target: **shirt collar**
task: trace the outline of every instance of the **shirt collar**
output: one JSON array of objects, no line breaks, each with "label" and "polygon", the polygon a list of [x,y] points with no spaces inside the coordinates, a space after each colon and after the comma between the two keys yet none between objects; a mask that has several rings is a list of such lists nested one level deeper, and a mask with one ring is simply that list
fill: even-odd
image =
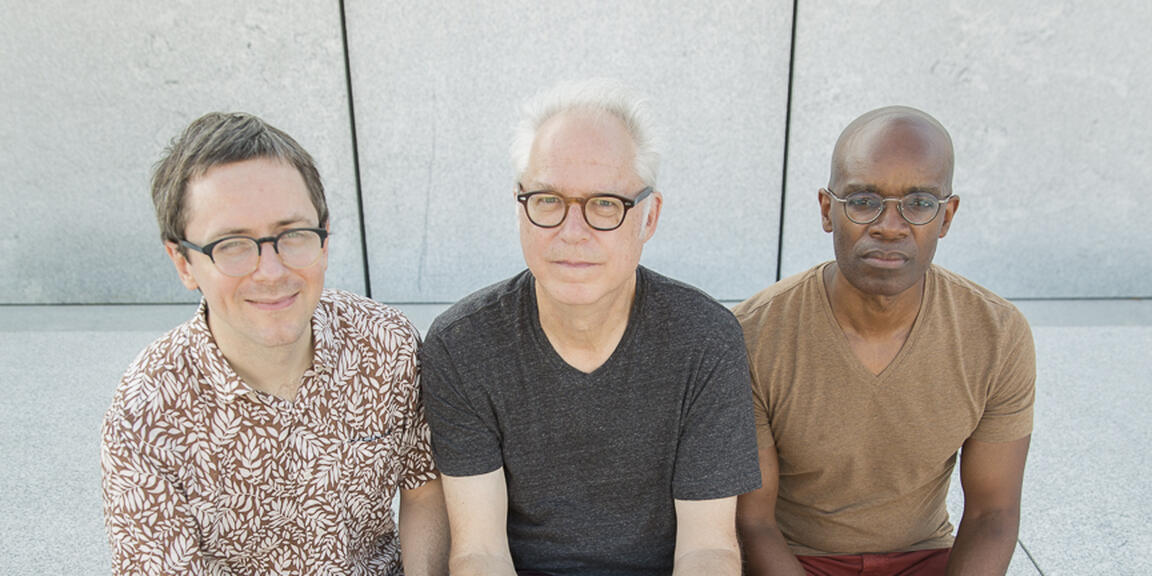
[{"label": "shirt collar", "polygon": [[206,300],[202,298],[195,315],[189,322],[189,346],[194,352],[195,357],[199,360],[200,370],[216,392],[225,400],[232,400],[239,396],[247,394],[253,391],[233,370],[218,347],[208,325],[207,318],[208,310]]},{"label": "shirt collar", "polygon": [[313,370],[321,373],[330,372],[336,369],[339,354],[339,345],[336,340],[340,318],[335,312],[335,308],[329,300],[329,294],[326,289],[322,294],[312,318],[311,325],[313,340]]},{"label": "shirt collar", "polygon": [[[206,300],[202,298],[195,315],[189,322],[190,346],[199,362],[201,371],[219,395],[225,400],[229,401],[241,396],[251,394],[255,391],[235,373],[218,347],[208,325],[207,318],[208,310]],[[310,372],[329,373],[335,369],[338,357],[338,345],[335,340],[336,329],[339,319],[327,302],[326,293],[318,304],[311,320],[311,327],[313,339],[313,365],[311,370],[305,373],[306,379]]]}]

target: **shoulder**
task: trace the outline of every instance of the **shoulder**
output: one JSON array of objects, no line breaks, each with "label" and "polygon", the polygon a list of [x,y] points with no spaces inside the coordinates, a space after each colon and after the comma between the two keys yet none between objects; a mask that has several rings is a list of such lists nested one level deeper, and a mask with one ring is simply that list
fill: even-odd
[{"label": "shoulder", "polygon": [[807,270],[776,282],[734,307],[733,312],[745,330],[760,326],[790,312],[795,304],[819,291],[817,283],[821,281],[821,272],[828,263],[824,263]]},{"label": "shoulder", "polygon": [[983,326],[984,331],[998,334],[1007,333],[1018,336],[1020,332],[1029,332],[1028,322],[1023,315],[1012,303],[988,289],[956,273],[933,264],[928,272],[932,279],[936,295],[938,307],[953,310],[958,321],[970,322]]},{"label": "shoulder", "polygon": [[417,330],[403,313],[397,309],[357,294],[337,289],[325,289],[322,294],[317,307],[316,317],[329,322],[338,327],[338,332],[351,333],[371,339],[384,339],[389,343],[398,338],[404,341],[419,341],[419,335]]},{"label": "shoulder", "polygon": [[731,318],[731,312],[728,308],[700,289],[681,281],[673,279],[641,266],[638,271],[645,293],[644,297],[653,305],[675,307],[680,312],[695,312],[699,314],[716,318]]},{"label": "shoulder", "polygon": [[152,429],[169,418],[175,409],[188,404],[202,372],[200,359],[193,349],[194,332],[189,321],[173,329],[154,341],[138,354],[121,378],[111,405],[105,415],[104,424],[106,432],[137,435],[144,430]]},{"label": "shoulder", "polygon": [[697,345],[703,345],[713,341],[726,348],[730,342],[740,342],[740,327],[730,309],[699,289],[683,282],[669,278],[644,267],[639,267],[643,302],[638,312],[644,315],[643,322],[661,338],[673,341],[686,338]]},{"label": "shoulder", "polygon": [[433,322],[427,334],[429,340],[436,338],[449,338],[462,335],[475,336],[485,333],[490,333],[503,325],[513,324],[520,313],[520,303],[525,291],[531,289],[532,275],[526,270],[517,275],[488,286],[466,296],[439,315]]}]

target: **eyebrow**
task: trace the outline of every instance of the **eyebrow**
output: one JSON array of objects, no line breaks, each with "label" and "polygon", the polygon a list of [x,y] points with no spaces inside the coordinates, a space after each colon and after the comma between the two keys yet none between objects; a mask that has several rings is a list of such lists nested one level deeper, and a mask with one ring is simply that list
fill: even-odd
[{"label": "eyebrow", "polygon": [[919,193],[927,193],[939,197],[941,190],[939,187],[931,186],[918,186],[907,189],[906,194]]},{"label": "eyebrow", "polygon": [[[861,185],[845,185],[840,193],[844,196],[852,194],[864,192],[882,195],[879,191],[876,186],[867,184]],[[913,186],[908,188],[904,189],[902,196],[915,193],[927,193],[940,198],[941,188],[933,186]]]},{"label": "eyebrow", "polygon": [[[304,216],[294,216],[292,217],[280,220],[274,223],[273,229],[281,229],[291,227],[301,227],[300,224],[304,224],[304,227],[312,227],[309,219]],[[230,228],[210,236],[213,240],[231,236],[255,236],[251,234],[252,230],[248,228]]]},{"label": "eyebrow", "polygon": [[580,197],[589,198],[597,196],[611,196],[621,198],[628,198],[627,192],[599,191],[595,191],[585,196],[577,196],[566,194],[556,189],[553,185],[544,183],[531,187],[525,186],[522,182],[520,185],[523,189],[525,193],[529,193],[544,192],[561,196],[567,198],[576,198]]}]

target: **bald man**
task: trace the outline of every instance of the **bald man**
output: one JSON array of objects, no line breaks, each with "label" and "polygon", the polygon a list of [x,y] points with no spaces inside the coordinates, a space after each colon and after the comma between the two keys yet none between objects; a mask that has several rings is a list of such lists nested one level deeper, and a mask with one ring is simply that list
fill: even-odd
[{"label": "bald man", "polygon": [[[1004,574],[1016,545],[1023,474],[1032,426],[1035,362],[1031,330],[1015,306],[975,283],[932,264],[937,242],[947,234],[960,204],[952,189],[953,147],[947,130],[927,113],[906,107],[889,107],[867,113],[848,125],[835,144],[828,185],[817,192],[823,227],[833,238],[836,259],[779,282],[735,307],[744,331],[753,380],[762,488],[739,498],[738,519],[749,574],[795,575],[886,574]],[[965,507],[955,538],[946,508],[946,495],[958,452]]]}]

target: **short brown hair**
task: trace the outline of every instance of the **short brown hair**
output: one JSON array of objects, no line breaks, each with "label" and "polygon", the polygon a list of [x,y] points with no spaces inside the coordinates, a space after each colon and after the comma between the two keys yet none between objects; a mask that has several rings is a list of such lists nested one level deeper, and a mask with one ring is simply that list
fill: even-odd
[{"label": "short brown hair", "polygon": [[185,198],[189,182],[215,166],[259,158],[271,158],[289,163],[299,171],[307,187],[311,201],[318,214],[320,227],[327,226],[329,215],[322,182],[311,155],[290,136],[251,114],[214,112],[204,115],[193,122],[167,148],[163,157],[154,167],[151,193],[163,241],[179,243],[183,238],[186,225]]}]

